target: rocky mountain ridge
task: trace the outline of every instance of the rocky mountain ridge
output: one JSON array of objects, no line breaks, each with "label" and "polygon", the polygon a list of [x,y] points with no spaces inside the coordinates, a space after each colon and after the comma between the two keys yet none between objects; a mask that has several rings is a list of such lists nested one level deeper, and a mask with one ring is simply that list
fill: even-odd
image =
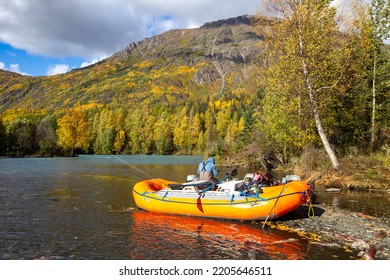
[{"label": "rocky mountain ridge", "polygon": [[171,62],[181,62],[190,66],[195,65],[204,59],[212,62],[215,69],[202,69],[194,76],[197,83],[213,83],[219,78],[236,70],[241,70],[244,79],[248,77],[247,69],[247,65],[253,63],[253,61],[259,54],[260,49],[255,47],[263,38],[255,33],[252,17],[246,16],[239,17],[207,23],[199,28],[193,29],[181,29],[171,30],[159,35],[147,38],[137,43],[132,43],[112,56],[109,60],[126,60],[133,56],[145,57],[149,60],[154,60],[162,57],[171,59]]},{"label": "rocky mountain ridge", "polygon": [[[113,103],[127,103],[136,99],[141,95],[143,99],[156,97],[148,83],[166,88],[170,86],[174,87],[177,92],[182,91],[184,84],[190,86],[185,91],[202,90],[222,93],[227,86],[232,87],[249,79],[254,72],[260,67],[258,58],[261,53],[262,36],[258,34],[254,25],[254,18],[250,16],[239,16],[239,17],[207,23],[199,28],[171,30],[161,34],[130,44],[110,57],[96,64],[80,69],[75,69],[65,74],[48,77],[28,77],[2,71],[0,81],[0,112],[10,109],[20,108],[51,109],[72,107],[77,104],[96,103],[104,104]],[[168,78],[171,72],[178,73],[174,78]],[[186,74],[182,74],[186,66]]]}]

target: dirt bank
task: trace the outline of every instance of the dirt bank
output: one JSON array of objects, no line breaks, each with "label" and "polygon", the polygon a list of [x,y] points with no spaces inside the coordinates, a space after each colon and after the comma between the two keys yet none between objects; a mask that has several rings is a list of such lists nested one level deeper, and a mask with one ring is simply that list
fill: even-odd
[{"label": "dirt bank", "polygon": [[331,188],[335,187],[337,188],[355,190],[390,190],[390,168],[383,166],[375,166],[371,167],[367,166],[360,166],[356,167],[351,165],[349,168],[345,166],[341,171],[328,170],[324,172],[315,172],[311,174],[309,179],[312,178],[318,178],[315,184]]},{"label": "dirt bank", "polygon": [[351,212],[333,208],[323,204],[313,205],[312,212],[313,216],[309,218],[309,206],[303,206],[291,213],[290,213],[276,221],[272,221],[268,226],[284,230],[296,232],[308,238],[311,242],[321,246],[340,248],[356,253],[356,258],[390,260],[390,218],[381,218],[369,216],[362,213]]},{"label": "dirt bank", "polygon": [[331,168],[323,166],[317,169],[311,169],[304,165],[299,164],[294,167],[292,171],[306,180],[317,179],[316,184],[326,187],[356,190],[390,190],[390,167],[381,162],[368,157],[358,157],[354,158],[344,158],[340,160],[340,169],[336,171]]}]

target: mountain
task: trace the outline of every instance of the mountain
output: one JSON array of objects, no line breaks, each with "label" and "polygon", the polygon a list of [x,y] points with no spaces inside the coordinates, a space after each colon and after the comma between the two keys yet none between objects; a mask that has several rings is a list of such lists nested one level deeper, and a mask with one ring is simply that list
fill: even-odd
[{"label": "mountain", "polygon": [[153,104],[160,103],[166,106],[198,99],[206,100],[213,94],[219,95],[228,94],[250,82],[258,70],[261,51],[262,38],[256,31],[254,24],[255,18],[247,15],[211,22],[205,24],[199,28],[173,30],[148,38],[136,43],[132,43],[110,57],[86,68],[75,69],[65,74],[45,77],[31,77],[0,70],[0,113],[10,109],[22,108],[51,110],[62,109],[87,104],[124,104],[129,107],[139,104]]}]

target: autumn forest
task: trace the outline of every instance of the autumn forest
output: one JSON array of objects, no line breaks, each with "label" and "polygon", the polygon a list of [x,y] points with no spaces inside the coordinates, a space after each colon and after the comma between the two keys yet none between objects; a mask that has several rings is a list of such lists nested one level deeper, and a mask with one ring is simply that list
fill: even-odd
[{"label": "autumn forest", "polygon": [[382,42],[389,38],[390,28],[389,0],[373,0],[369,6],[360,1],[350,1],[349,14],[339,14],[329,0],[269,0],[261,15],[240,17],[208,23],[197,29],[171,31],[131,44],[111,57],[86,68],[72,70],[68,73],[50,77],[31,77],[0,70],[0,156],[40,155],[45,156],[87,154],[158,154],[213,155],[223,162],[265,167],[289,164],[309,151],[322,151],[333,168],[338,170],[340,158],[358,154],[379,154],[383,159],[383,164],[390,164],[390,48]]}]

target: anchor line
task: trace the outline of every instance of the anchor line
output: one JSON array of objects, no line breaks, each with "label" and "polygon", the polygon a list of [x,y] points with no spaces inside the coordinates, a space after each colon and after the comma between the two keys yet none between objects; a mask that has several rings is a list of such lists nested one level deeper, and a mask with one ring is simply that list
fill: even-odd
[{"label": "anchor line", "polygon": [[275,202],[268,215],[266,218],[265,222],[264,222],[262,227],[264,230],[266,223],[267,223],[269,218],[276,207],[277,202],[278,204],[279,199],[282,195],[282,194],[286,188],[287,186],[288,185],[284,185],[284,186],[279,193],[279,194],[276,198]]},{"label": "anchor line", "polygon": [[136,176],[142,179],[151,179],[156,180],[162,183],[162,185],[166,185],[165,183],[149,174],[133,165],[125,161],[119,157],[113,154],[110,154],[118,160],[130,167],[137,171],[137,172],[129,170],[127,170],[127,171]]}]

